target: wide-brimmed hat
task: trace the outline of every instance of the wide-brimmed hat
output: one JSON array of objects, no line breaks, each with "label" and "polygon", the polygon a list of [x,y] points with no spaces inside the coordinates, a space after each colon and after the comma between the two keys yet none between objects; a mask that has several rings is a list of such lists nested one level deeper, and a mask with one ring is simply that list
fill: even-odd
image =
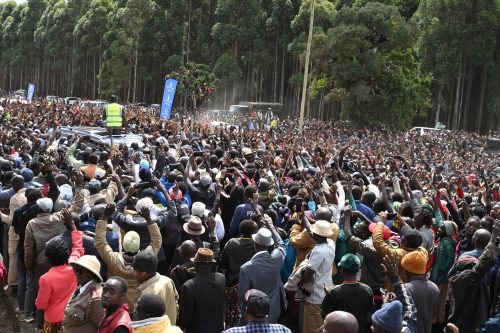
[{"label": "wide-brimmed hat", "polygon": [[261,246],[270,246],[274,245],[274,240],[273,240],[271,231],[265,228],[261,228],[257,233],[252,235],[252,238],[255,243]]},{"label": "wide-brimmed hat", "polygon": [[319,220],[312,226],[311,230],[313,233],[319,236],[326,237],[331,237],[333,234],[332,228],[330,222],[323,220]]},{"label": "wide-brimmed hat", "polygon": [[192,215],[187,224],[186,222],[183,226],[184,231],[189,234],[195,236],[203,234],[205,231],[205,229],[199,217]]},{"label": "wide-brimmed hat", "polygon": [[100,282],[104,282],[100,274],[101,265],[99,261],[96,256],[92,255],[85,255],[81,257],[76,261],[69,264],[73,267],[78,266],[86,269],[92,273],[98,278]]},{"label": "wide-brimmed hat", "polygon": [[216,262],[213,257],[214,256],[213,251],[207,248],[199,248],[196,253],[195,257],[191,258],[191,262],[192,261],[196,263],[214,263]]}]

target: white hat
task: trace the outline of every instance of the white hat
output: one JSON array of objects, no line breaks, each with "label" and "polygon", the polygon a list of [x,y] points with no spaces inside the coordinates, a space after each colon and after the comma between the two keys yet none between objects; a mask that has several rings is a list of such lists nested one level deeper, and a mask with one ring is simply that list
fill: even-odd
[{"label": "white hat", "polygon": [[36,201],[36,203],[39,207],[42,212],[51,212],[53,208],[53,201],[49,198],[41,198]]},{"label": "white hat", "polygon": [[151,198],[147,197],[146,197],[139,200],[138,201],[135,207],[137,212],[140,212],[142,207],[145,207],[150,210],[154,205],[154,204]]},{"label": "white hat", "polygon": [[138,252],[140,248],[140,237],[138,233],[134,231],[130,231],[125,234],[125,235],[123,239],[123,248],[124,252],[128,253],[132,253],[134,254]]},{"label": "white hat", "polygon": [[200,202],[197,202],[193,203],[191,210],[192,215],[194,215],[201,218],[204,214],[206,207],[204,203]]},{"label": "white hat", "polygon": [[274,245],[274,240],[273,240],[271,231],[265,228],[261,228],[257,233],[252,235],[252,238],[255,243],[261,246],[270,246]]},{"label": "white hat", "polygon": [[99,179],[103,179],[105,177],[106,173],[106,171],[100,168],[97,168],[95,171],[95,178],[99,180]]},{"label": "white hat", "polygon": [[79,266],[84,268],[90,271],[91,272],[102,282],[103,280],[100,274],[101,265],[99,261],[96,256],[92,255],[85,255],[81,257],[75,262],[71,262],[70,265],[74,267],[75,266]]},{"label": "white hat", "polygon": [[313,226],[312,224],[312,229],[311,231],[315,234],[326,238],[330,237],[334,234],[333,233],[330,222],[323,220],[318,220]]},{"label": "white hat", "polygon": [[253,154],[253,152],[250,148],[246,147],[242,149],[242,154],[243,156],[247,156]]}]

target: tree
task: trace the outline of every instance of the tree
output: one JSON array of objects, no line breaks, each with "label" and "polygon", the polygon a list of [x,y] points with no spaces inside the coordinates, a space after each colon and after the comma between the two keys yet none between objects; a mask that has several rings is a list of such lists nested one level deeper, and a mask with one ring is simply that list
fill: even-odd
[{"label": "tree", "polygon": [[143,30],[147,19],[154,10],[155,3],[151,0],[127,0],[123,7],[119,7],[120,1],[116,2],[110,18],[111,24],[107,27],[113,32],[107,34],[110,42],[108,48],[105,52],[105,62],[101,71],[101,79],[103,82],[103,91],[110,93],[117,89],[123,89],[126,91],[125,100],[136,102],[139,56],[139,48]]},{"label": "tree", "polygon": [[327,90],[327,99],[342,101],[342,113],[344,117],[362,125],[371,124],[385,124],[395,127],[409,127],[414,117],[421,111],[425,111],[429,105],[429,94],[428,85],[431,78],[422,72],[412,49],[415,43],[418,32],[416,25],[408,22],[401,16],[396,7],[374,2],[350,8],[344,6],[334,18],[333,27],[329,29],[324,37],[318,41],[318,46],[313,58],[316,65],[313,69],[314,79],[313,87]]},{"label": "tree", "polygon": [[205,102],[209,102],[210,95],[214,93],[220,84],[220,80],[213,74],[208,66],[204,64],[198,64],[190,62],[183,66],[182,66],[177,70],[172,72],[167,75],[167,79],[170,78],[178,80],[177,93],[185,97],[192,101],[192,107],[195,108],[199,105]]}]

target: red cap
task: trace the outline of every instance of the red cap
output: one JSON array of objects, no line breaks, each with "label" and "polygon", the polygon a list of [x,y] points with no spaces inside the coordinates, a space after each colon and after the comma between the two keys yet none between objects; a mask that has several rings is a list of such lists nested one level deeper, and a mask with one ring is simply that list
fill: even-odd
[{"label": "red cap", "polygon": [[[388,227],[384,225],[383,234],[383,238],[384,240],[388,240],[391,236],[391,232],[389,228]],[[376,223],[371,223],[368,228],[372,234],[376,226]]]}]

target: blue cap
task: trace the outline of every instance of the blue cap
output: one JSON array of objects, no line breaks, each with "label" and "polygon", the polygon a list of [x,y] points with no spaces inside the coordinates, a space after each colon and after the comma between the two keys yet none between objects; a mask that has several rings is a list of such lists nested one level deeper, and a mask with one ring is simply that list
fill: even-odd
[{"label": "blue cap", "polygon": [[146,170],[150,168],[150,165],[148,161],[143,159],[143,160],[140,161],[140,169]]}]

